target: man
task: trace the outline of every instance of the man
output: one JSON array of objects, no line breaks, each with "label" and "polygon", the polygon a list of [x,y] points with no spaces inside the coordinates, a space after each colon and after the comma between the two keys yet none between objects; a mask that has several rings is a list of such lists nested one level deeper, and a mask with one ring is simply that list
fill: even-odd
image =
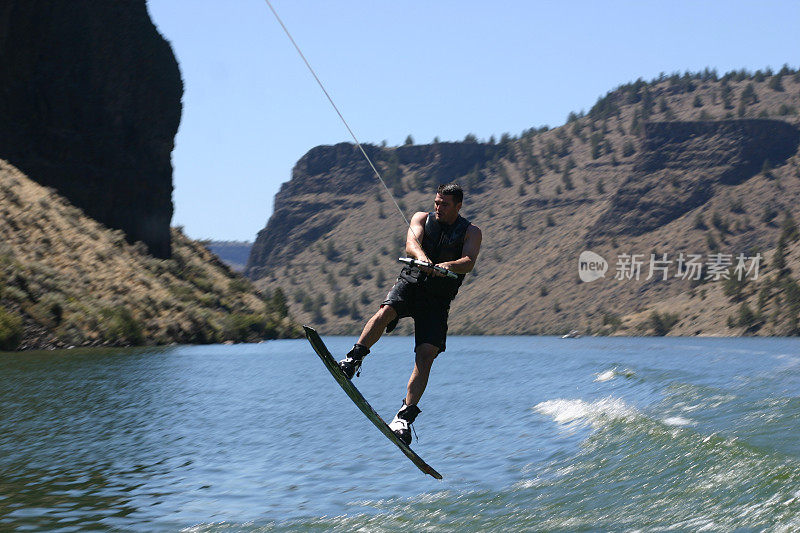
[{"label": "man", "polygon": [[431,263],[457,274],[455,279],[428,267],[404,266],[396,282],[379,309],[366,324],[358,341],[339,365],[345,375],[350,379],[359,371],[363,359],[385,331],[391,332],[402,317],[413,317],[415,326],[415,364],[407,388],[407,393],[402,406],[389,426],[406,445],[411,443],[410,426],[420,412],[417,405],[426,387],[433,361],[445,348],[449,307],[467,273],[473,269],[480,249],[482,235],[480,229],[459,215],[463,200],[463,191],[458,184],[439,185],[434,202],[434,211],[430,213],[418,212],[412,217],[406,239],[406,256]]}]

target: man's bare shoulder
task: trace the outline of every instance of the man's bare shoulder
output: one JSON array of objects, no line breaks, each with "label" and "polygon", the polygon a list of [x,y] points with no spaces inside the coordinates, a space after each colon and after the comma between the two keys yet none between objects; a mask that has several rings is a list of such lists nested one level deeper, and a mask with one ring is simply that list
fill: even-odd
[{"label": "man's bare shoulder", "polygon": [[427,217],[428,213],[420,211],[415,213],[412,217],[411,221],[414,222],[420,222],[424,220]]},{"label": "man's bare shoulder", "polygon": [[468,226],[467,231],[467,237],[478,238],[482,237],[482,233],[481,229],[477,226],[472,223]]}]

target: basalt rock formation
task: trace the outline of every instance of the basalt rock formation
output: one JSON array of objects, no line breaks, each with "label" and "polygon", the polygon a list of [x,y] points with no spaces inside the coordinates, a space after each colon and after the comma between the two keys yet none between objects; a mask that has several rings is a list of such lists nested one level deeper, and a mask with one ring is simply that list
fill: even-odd
[{"label": "basalt rock formation", "polygon": [[170,257],[170,221],[173,214],[171,153],[181,114],[182,81],[176,60],[171,49],[150,20],[144,0],[110,2],[99,0],[5,0],[0,6],[0,155],[41,184],[52,187],[95,219],[112,228],[124,230],[130,242],[143,241],[155,257]]},{"label": "basalt rock formation", "polygon": [[[306,153],[294,167],[291,180],[283,184],[275,198],[274,211],[265,229],[259,232],[251,252],[245,273],[252,279],[259,279],[267,272],[285,264],[298,252],[316,242],[319,237],[331,231],[346,217],[348,212],[366,204],[364,193],[378,187],[377,177],[356,146],[348,143],[341,143],[334,146],[318,146]],[[364,146],[365,152],[380,167],[384,178],[390,187],[395,187],[400,178],[396,169],[402,164],[405,174],[416,173],[415,186],[421,190],[435,190],[435,184],[449,181],[477,167],[482,167],[503,149],[499,146],[471,143],[436,143],[429,145],[410,145],[389,149],[368,145]]]},{"label": "basalt rock formation", "polygon": [[760,119],[747,120],[678,122],[655,122],[646,124],[642,148],[632,172],[616,192],[607,211],[601,216],[589,237],[589,244],[595,243],[602,237],[625,235],[641,235],[675,220],[708,201],[719,188],[741,184],[767,167],[780,166],[797,151],[800,133],[796,127],[783,121]]}]

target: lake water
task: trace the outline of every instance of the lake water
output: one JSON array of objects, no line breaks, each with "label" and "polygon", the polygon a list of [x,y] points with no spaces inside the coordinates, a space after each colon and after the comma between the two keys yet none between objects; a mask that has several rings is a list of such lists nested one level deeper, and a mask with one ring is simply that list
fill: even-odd
[{"label": "lake water", "polygon": [[[499,531],[754,530],[795,531],[800,529],[800,339],[791,339],[451,337],[446,352],[437,361],[415,426],[420,439],[411,446],[445,477],[441,482],[423,474],[354,407],[304,340],[277,341],[256,345],[179,347],[163,349],[67,351],[0,355],[0,529],[190,531]],[[374,348],[355,383],[384,419],[390,419],[400,406],[413,362],[411,338],[387,337]],[[349,350],[354,338],[324,338],[336,357]]]}]

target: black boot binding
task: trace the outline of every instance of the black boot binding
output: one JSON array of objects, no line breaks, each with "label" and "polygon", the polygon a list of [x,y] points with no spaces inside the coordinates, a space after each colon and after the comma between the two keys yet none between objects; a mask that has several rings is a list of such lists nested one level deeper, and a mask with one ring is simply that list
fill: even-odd
[{"label": "black boot binding", "polygon": [[388,427],[396,434],[399,439],[407,445],[410,445],[411,441],[412,441],[411,434],[412,425],[418,414],[422,411],[415,405],[407,405],[403,399],[403,405]]},{"label": "black boot binding", "polygon": [[356,343],[353,348],[346,356],[343,360],[339,361],[338,364],[341,370],[348,379],[352,379],[356,375],[360,375],[360,368],[364,357],[371,352],[366,346]]}]

